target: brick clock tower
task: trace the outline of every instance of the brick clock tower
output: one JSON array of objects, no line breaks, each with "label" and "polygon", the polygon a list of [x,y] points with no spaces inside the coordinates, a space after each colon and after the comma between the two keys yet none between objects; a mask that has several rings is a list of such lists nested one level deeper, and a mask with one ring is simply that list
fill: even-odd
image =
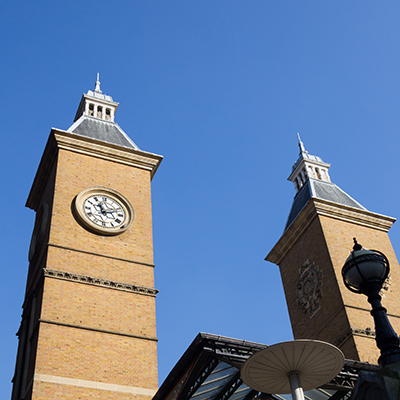
[{"label": "brick clock tower", "polygon": [[380,250],[388,257],[391,267],[391,272],[383,291],[383,305],[387,308],[389,318],[395,330],[400,332],[400,268],[387,233],[396,219],[368,211],[337,186],[331,182],[328,172],[330,165],[323,162],[320,157],[309,155],[299,137],[300,154],[288,179],[294,183],[296,193],[283,235],[265,259],[279,265],[293,331],[295,339],[307,338],[327,341],[339,347],[349,359],[377,363],[379,351],[375,343],[374,323],[370,312],[371,308],[365,296],[350,292],[344,285],[341,274],[341,270],[352,249],[354,236],[364,248]]},{"label": "brick clock tower", "polygon": [[119,104],[100,90],[100,83],[97,78],[95,90],[83,95],[73,124],[67,131],[52,129],[26,204],[37,213],[29,253],[29,269],[21,325],[18,333],[19,343],[13,386],[12,400],[89,399],[151,399],[157,387],[157,368],[154,273],[152,241],[151,181],[163,157],[139,149],[113,119]]}]

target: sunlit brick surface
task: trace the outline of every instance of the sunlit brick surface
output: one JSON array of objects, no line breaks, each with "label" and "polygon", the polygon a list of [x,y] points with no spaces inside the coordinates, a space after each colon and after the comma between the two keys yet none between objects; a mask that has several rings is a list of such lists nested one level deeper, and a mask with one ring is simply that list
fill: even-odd
[{"label": "sunlit brick surface", "polygon": [[[30,352],[31,367],[25,382],[25,390],[31,382],[32,396],[27,392],[26,399],[42,400],[59,399],[126,399],[149,400],[157,388],[157,369],[154,273],[152,239],[151,192],[151,170],[91,155],[90,142],[83,141],[81,146],[89,148],[87,154],[60,147],[54,163],[40,170],[46,182],[43,190],[35,198],[36,204],[49,203],[51,213],[46,241],[31,263],[27,287],[27,311],[37,310],[33,322],[33,333]],[[134,221],[130,229],[116,236],[106,236],[92,233],[84,228],[74,216],[74,199],[83,190],[94,186],[100,186],[114,189],[127,198],[134,208]],[[42,277],[44,268],[53,272]],[[34,302],[30,300],[30,293],[35,293]]]}]

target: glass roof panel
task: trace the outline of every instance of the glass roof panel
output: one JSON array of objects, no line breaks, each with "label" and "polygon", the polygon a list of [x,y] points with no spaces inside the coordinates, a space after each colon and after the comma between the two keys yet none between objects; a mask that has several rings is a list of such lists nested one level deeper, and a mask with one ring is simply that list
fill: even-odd
[{"label": "glass roof panel", "polygon": [[304,392],[304,396],[308,399],[315,400],[326,400],[330,398],[336,391],[319,389],[320,388],[315,388],[317,389],[314,389],[307,391]]},{"label": "glass roof panel", "polygon": [[[336,392],[335,390],[331,390],[317,388],[304,392],[305,399],[310,400],[327,400],[331,398]],[[248,386],[243,383],[228,400],[239,400],[244,399],[251,390]],[[274,398],[282,400],[292,400],[291,394],[273,394]],[[347,399],[351,393],[349,391],[349,395],[344,399]]]},{"label": "glass roof panel", "polygon": [[253,390],[243,383],[234,393],[229,399],[230,400],[239,400],[244,398]]},{"label": "glass roof panel", "polygon": [[218,394],[232,378],[238,371],[238,369],[224,362],[220,362],[217,366],[193,395],[192,398],[195,398],[197,400],[205,400],[210,399],[217,396]]},{"label": "glass roof panel", "polygon": [[194,398],[197,400],[205,400],[212,399],[217,396],[221,389],[220,387],[219,387],[212,390],[205,392],[197,394],[197,393],[193,396],[191,397]]},{"label": "glass roof panel", "polygon": [[275,394],[273,395],[279,399],[286,400],[292,400],[292,398],[291,394],[281,394],[279,395]]},{"label": "glass roof panel", "polygon": [[229,364],[225,362],[221,361],[220,361],[217,366],[216,366],[212,372],[213,373],[211,374],[216,373],[223,369],[231,368],[232,366]]},{"label": "glass roof panel", "polygon": [[[192,400],[212,400],[216,398],[238,371],[238,368],[234,367],[226,362],[220,361],[217,366],[192,396]],[[329,400],[336,392],[335,390],[313,389],[304,393],[305,399],[308,400]],[[229,398],[229,400],[242,400],[253,390],[243,383]],[[274,394],[274,398],[282,400],[292,400],[291,394],[278,395]]]}]

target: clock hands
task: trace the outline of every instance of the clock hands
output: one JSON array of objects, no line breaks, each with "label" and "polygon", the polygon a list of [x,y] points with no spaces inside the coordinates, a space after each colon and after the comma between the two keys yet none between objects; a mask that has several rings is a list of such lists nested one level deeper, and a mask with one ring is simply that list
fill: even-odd
[{"label": "clock hands", "polygon": [[[117,211],[113,208],[108,208],[110,206],[106,203],[100,203],[100,206],[102,210],[103,215],[107,214],[108,213],[114,213]],[[105,209],[103,207],[104,204],[107,208]]]},{"label": "clock hands", "polygon": [[[106,203],[101,201],[94,205],[95,211],[96,209],[96,214],[104,221],[111,219],[115,220],[116,218],[116,214],[117,210],[113,208],[109,208],[109,204]],[[111,216],[109,215],[111,212]]]}]

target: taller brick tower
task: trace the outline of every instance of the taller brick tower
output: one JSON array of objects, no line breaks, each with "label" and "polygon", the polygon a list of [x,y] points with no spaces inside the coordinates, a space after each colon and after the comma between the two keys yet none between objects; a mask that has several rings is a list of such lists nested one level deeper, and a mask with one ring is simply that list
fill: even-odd
[{"label": "taller brick tower", "polygon": [[375,344],[374,322],[370,312],[371,308],[365,296],[352,293],[344,285],[341,275],[341,270],[352,249],[354,236],[364,248],[381,250],[388,257],[391,267],[391,275],[383,291],[383,304],[387,308],[390,321],[396,331],[400,332],[400,268],[387,233],[396,219],[368,211],[337,186],[331,182],[328,172],[330,165],[323,162],[320,157],[309,155],[299,137],[300,154],[288,179],[294,183],[296,193],[283,235],[265,259],[279,265],[293,331],[295,339],[307,338],[327,341],[341,348],[347,358],[376,363],[380,353]]},{"label": "taller brick tower", "polygon": [[95,90],[83,95],[73,124],[67,131],[52,129],[26,204],[37,213],[29,254],[29,269],[21,325],[18,333],[19,343],[13,386],[12,400],[95,399],[151,399],[157,387],[157,367],[154,274],[152,239],[151,180],[162,160],[161,156],[142,151],[113,120],[118,104],[100,90],[100,83],[97,78]]}]

